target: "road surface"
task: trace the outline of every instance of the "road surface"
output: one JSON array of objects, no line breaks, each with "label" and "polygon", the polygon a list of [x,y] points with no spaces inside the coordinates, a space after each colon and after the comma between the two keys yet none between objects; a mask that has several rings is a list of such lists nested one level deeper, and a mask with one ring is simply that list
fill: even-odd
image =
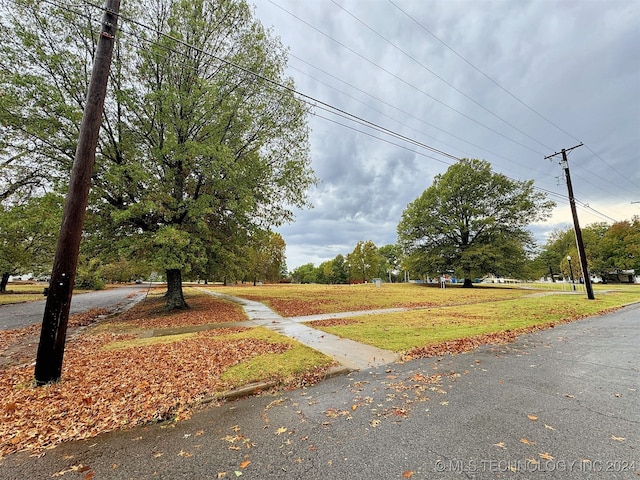
[{"label": "road surface", "polygon": [[[71,301],[70,314],[80,313],[95,308],[104,308],[111,309],[115,306],[123,307],[129,302],[133,301],[135,297],[146,293],[149,285],[128,285],[123,287],[107,289],[88,293],[74,294]],[[4,330],[24,327],[42,322],[46,300],[43,296],[43,300],[25,303],[4,305],[0,306],[0,330]]]},{"label": "road surface", "polygon": [[463,354],[396,363],[329,379],[315,386],[272,395],[265,394],[211,406],[176,424],[160,423],[61,445],[39,457],[19,452],[0,461],[0,479],[67,477],[71,478],[140,479],[287,479],[324,480],[328,478],[359,480],[410,479],[638,479],[640,472],[640,309],[639,303],[610,314],[586,319],[518,338],[511,345],[485,346]]}]

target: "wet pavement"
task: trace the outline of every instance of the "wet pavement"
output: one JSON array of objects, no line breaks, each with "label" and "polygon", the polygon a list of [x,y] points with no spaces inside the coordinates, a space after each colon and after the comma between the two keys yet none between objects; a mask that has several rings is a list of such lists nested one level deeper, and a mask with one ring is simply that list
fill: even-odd
[{"label": "wet pavement", "polygon": [[[121,311],[131,307],[137,301],[143,298],[149,289],[149,285],[128,285],[120,287],[85,293],[73,294],[70,307],[70,315],[87,311],[96,308],[102,308],[112,311]],[[46,301],[45,296],[41,301],[4,305],[0,306],[0,330],[5,330],[25,327],[42,322]]]},{"label": "wet pavement", "polygon": [[465,353],[396,363],[351,372],[307,388],[243,398],[202,409],[186,421],[158,423],[102,435],[87,440],[66,443],[37,454],[17,453],[0,460],[0,478],[10,480],[59,478],[68,479],[285,479],[324,480],[328,478],[360,480],[415,479],[453,480],[485,479],[632,480],[640,473],[640,303],[606,315],[589,318],[519,337],[508,345],[487,345]]}]

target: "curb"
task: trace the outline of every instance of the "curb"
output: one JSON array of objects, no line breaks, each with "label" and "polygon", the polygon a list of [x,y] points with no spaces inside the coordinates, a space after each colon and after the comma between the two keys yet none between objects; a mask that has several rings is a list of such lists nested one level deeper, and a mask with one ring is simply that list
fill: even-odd
[{"label": "curb", "polygon": [[[261,381],[255,382],[224,392],[210,396],[204,398],[198,403],[202,405],[211,403],[217,401],[225,401],[234,400],[258,394],[264,391],[278,386],[281,382],[274,380],[269,381]],[[329,368],[321,380],[326,380],[337,376],[346,375],[354,371],[354,369],[341,365],[337,365]]]}]

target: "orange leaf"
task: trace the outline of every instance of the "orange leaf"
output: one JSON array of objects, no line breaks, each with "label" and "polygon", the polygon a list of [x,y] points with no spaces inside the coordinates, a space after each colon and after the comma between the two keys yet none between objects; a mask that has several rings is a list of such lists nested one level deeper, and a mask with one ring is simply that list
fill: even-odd
[{"label": "orange leaf", "polygon": [[538,417],[534,415],[530,415],[530,414],[526,416],[530,419],[529,420],[533,421],[537,421],[538,419]]},{"label": "orange leaf", "polygon": [[412,477],[414,472],[410,470],[408,471],[403,472],[403,478],[410,478]]},{"label": "orange leaf", "polygon": [[244,469],[245,468],[252,462],[249,460],[247,460],[245,461],[240,464],[240,468]]}]

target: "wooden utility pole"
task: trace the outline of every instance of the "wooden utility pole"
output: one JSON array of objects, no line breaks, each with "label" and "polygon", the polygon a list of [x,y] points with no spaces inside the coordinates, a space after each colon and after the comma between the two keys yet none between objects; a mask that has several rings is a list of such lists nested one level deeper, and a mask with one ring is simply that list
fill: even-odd
[{"label": "wooden utility pole", "polygon": [[544,159],[549,159],[560,154],[562,155],[561,165],[564,169],[568,191],[570,205],[573,219],[576,242],[583,275],[588,299],[592,300],[595,298],[594,295],[587,263],[587,260],[581,230],[579,224],[573,191],[568,163],[567,157],[566,153],[583,145],[581,142],[580,144],[568,149],[563,149],[560,151],[546,157]]},{"label": "wooden utility pole", "polygon": [[37,386],[60,380],[61,374],[69,311],[76,272],[84,218],[86,210],[95,160],[95,154],[102,117],[117,25],[120,4],[120,0],[106,0],[101,29],[83,115],[75,158],[64,208],[63,218],[56,251],[44,314],[35,368],[35,378]]}]

